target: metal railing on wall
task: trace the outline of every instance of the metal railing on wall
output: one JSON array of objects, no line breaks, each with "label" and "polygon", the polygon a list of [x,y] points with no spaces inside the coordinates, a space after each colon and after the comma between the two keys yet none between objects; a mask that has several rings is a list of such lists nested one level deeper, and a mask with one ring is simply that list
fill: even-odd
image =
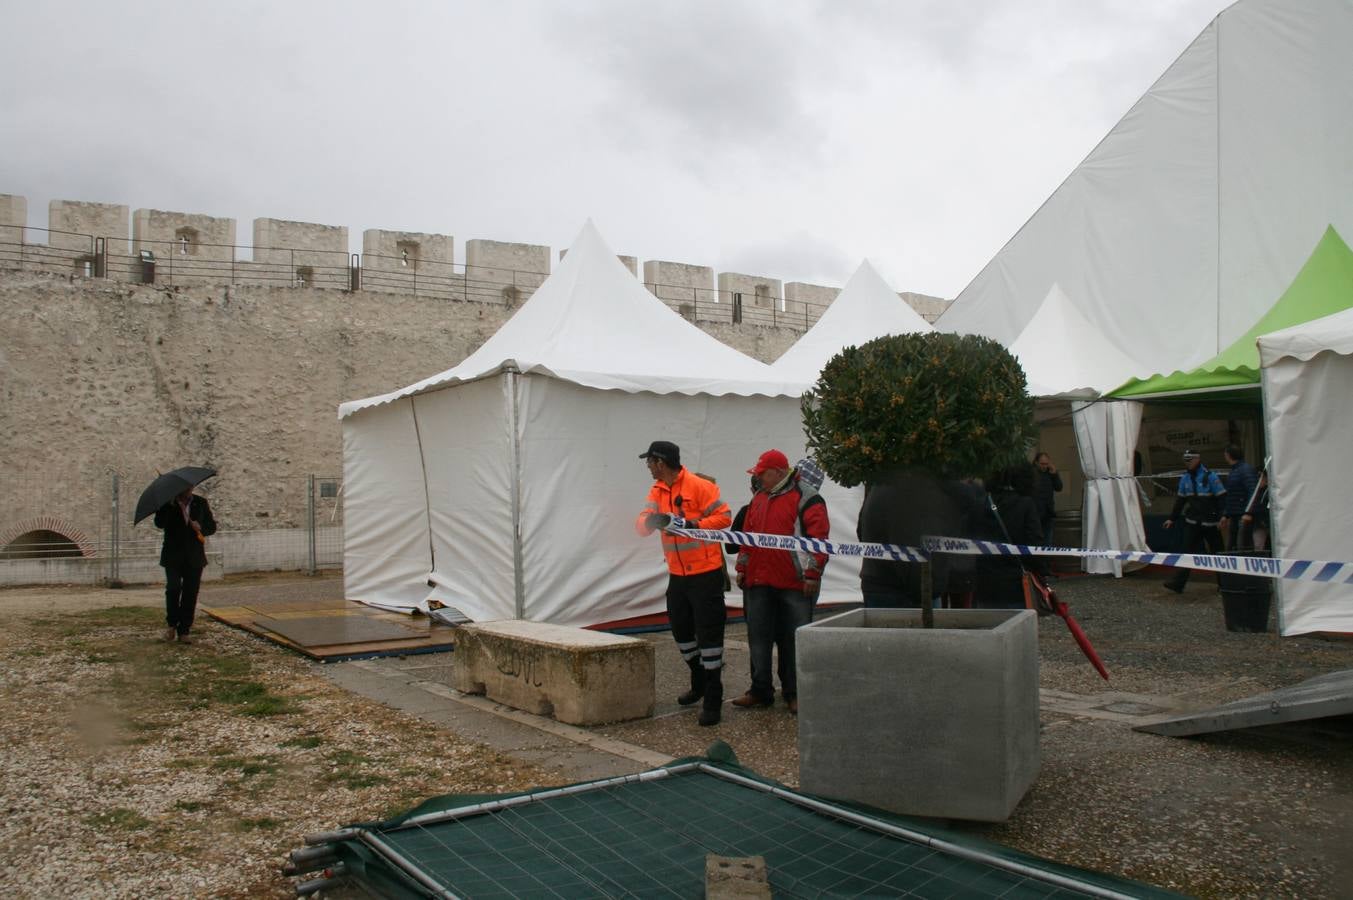
[{"label": "metal railing on wall", "polygon": [[[346,251],[209,243],[189,239],[161,240],[114,238],[16,226],[0,226],[0,268],[176,287],[230,285],[372,291],[511,307],[524,303],[546,279],[549,273],[422,260],[410,255],[356,254]],[[692,322],[808,330],[824,312],[827,305],[759,294],[644,281],[644,286],[667,306]]]}]

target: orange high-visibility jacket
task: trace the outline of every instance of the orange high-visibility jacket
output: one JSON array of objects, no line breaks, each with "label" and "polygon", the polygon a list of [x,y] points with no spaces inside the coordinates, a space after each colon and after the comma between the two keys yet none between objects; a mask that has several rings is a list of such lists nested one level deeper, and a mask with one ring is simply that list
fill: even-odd
[{"label": "orange high-visibility jacket", "polygon": [[[644,521],[649,514],[660,513],[684,517],[693,528],[724,529],[731,523],[731,514],[728,506],[720,497],[717,485],[682,467],[672,486],[658,480],[651,488],[644,509],[636,519],[636,532],[645,537],[654,531]],[[704,542],[664,533],[660,536],[669,571],[675,575],[694,575],[720,568],[724,565],[722,544]]]}]

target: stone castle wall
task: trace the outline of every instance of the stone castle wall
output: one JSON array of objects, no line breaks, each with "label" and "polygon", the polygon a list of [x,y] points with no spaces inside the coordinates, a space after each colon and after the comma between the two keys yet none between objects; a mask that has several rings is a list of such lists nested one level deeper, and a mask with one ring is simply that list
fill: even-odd
[{"label": "stone castle wall", "polygon": [[[51,201],[48,232],[27,226],[25,198],[0,194],[0,433],[0,531],[58,519],[95,543],[111,539],[110,478],[117,471],[122,479],[119,539],[155,537],[149,527],[128,528],[136,495],[158,470],[189,463],[217,466],[221,474],[205,487],[224,529],[297,528],[307,521],[307,475],[341,475],[339,403],[391,390],[459,363],[495,332],[548,274],[552,255],[548,247],[475,239],[465,242],[466,264],[456,265],[451,235],[368,229],[363,235],[363,261],[349,261],[347,228],[270,219],[253,221],[253,247],[236,248],[233,219],[97,203]],[[798,339],[839,292],[837,288],[731,273],[704,266],[620,257],[650,290],[722,342],[771,363]],[[741,294],[740,321],[735,321],[732,293]]]},{"label": "stone castle wall", "polygon": [[[159,470],[190,463],[216,466],[222,473],[206,486],[224,528],[302,527],[307,510],[306,475],[341,475],[340,402],[386,392],[457,364],[493,334],[514,310],[500,302],[451,301],[371,291],[342,292],[300,287],[230,286],[161,287],[28,273],[0,272],[0,315],[5,323],[0,345],[0,527],[57,515],[82,532],[101,537],[109,534],[109,473],[115,469],[134,490],[125,504],[124,529],[138,490]],[[705,329],[724,342],[767,362],[776,358],[800,336],[797,330],[712,324]]]}]

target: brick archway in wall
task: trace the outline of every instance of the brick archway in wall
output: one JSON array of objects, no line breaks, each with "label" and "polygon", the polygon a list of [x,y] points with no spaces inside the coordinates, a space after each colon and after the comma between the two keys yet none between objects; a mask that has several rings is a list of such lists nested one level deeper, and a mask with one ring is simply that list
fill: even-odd
[{"label": "brick archway in wall", "polygon": [[97,555],[96,547],[84,532],[65,519],[53,516],[40,516],[24,520],[0,530],[0,548],[8,547],[13,541],[25,534],[35,531],[49,531],[60,535],[68,540],[78,548],[82,557],[93,557]]}]

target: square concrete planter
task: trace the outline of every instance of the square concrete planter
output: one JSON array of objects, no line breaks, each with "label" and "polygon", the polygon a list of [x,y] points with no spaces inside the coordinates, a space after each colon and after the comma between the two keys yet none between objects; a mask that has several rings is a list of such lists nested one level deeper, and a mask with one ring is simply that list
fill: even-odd
[{"label": "square concrete planter", "polygon": [[994,822],[1006,820],[1039,773],[1039,672],[1036,613],[1028,610],[935,610],[935,628],[921,629],[919,609],[859,609],[811,623],[797,631],[798,721],[801,789],[827,797],[859,802],[901,814]]}]

